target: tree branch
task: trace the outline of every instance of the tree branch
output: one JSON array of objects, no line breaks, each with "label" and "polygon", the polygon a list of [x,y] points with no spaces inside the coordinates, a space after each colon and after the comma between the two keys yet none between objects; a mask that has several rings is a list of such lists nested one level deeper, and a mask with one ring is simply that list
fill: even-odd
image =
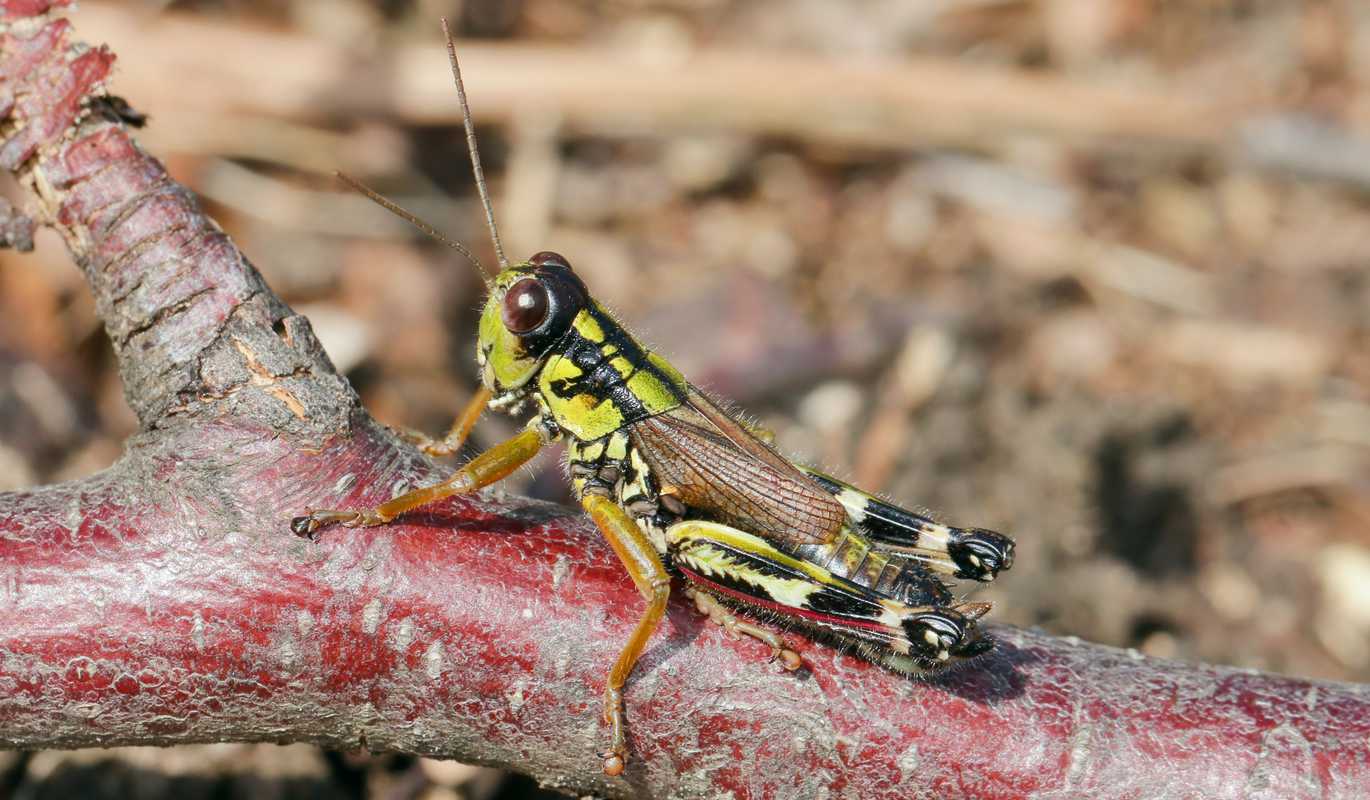
[{"label": "tree branch", "polygon": [[601,776],[599,702],[603,678],[638,612],[640,600],[608,549],[581,518],[561,509],[495,494],[451,502],[384,528],[330,533],[317,545],[291,537],[285,520],[306,505],[363,505],[438,475],[440,470],[374,424],[318,346],[305,319],[293,315],[196,204],[118,125],[81,112],[110,69],[112,54],[72,43],[68,23],[46,16],[53,2],[9,0],[0,5],[0,108],[7,116],[0,160],[32,194],[33,216],[61,232],[90,282],[142,427],[116,466],[86,480],[0,496],[0,746],[38,748],[229,741],[309,741],[332,747],[403,751],[508,766],[557,786],[618,796],[894,797],[1355,797],[1370,783],[1370,689],[1168,661],[1026,631],[991,626],[1002,646],[973,667],[934,682],[910,681],[818,645],[800,644],[808,668],[795,676],[768,664],[756,642],[731,640],[678,601],[627,689],[633,759],[625,779]]}]

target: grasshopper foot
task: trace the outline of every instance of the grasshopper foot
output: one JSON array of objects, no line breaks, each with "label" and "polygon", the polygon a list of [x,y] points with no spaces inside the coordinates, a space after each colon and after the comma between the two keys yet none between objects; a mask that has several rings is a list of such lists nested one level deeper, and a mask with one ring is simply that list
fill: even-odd
[{"label": "grasshopper foot", "polygon": [[802,666],[802,659],[796,652],[784,646],[774,649],[771,660],[774,661],[779,661],[784,669],[791,672],[796,671]]},{"label": "grasshopper foot", "polygon": [[698,611],[706,616],[713,622],[722,626],[729,635],[736,638],[744,634],[767,645],[771,651],[770,662],[779,661],[786,671],[797,671],[802,665],[802,659],[793,649],[789,648],[779,635],[766,629],[740,620],[712,595],[689,585],[686,589],[687,596],[693,599]]},{"label": "grasshopper foot", "polygon": [[624,732],[624,711],[621,691],[612,687],[606,687],[604,698],[603,720],[610,729],[610,749],[600,754],[603,760],[603,772],[610,777],[622,774],[626,766],[627,747]]},{"label": "grasshopper foot", "polygon": [[320,525],[318,521],[313,518],[312,512],[308,512],[304,515],[295,517],[291,519],[290,524],[291,531],[297,536],[313,541],[316,539],[315,533]]},{"label": "grasshopper foot", "polygon": [[339,524],[345,527],[367,527],[383,524],[390,519],[372,509],[360,511],[336,511],[330,510],[308,511],[303,515],[292,518],[290,525],[291,531],[296,535],[313,541],[317,539],[317,531],[330,525]]},{"label": "grasshopper foot", "polygon": [[611,751],[600,754],[603,760],[603,771],[606,776],[615,777],[621,775],[624,771],[626,764],[624,756],[616,752]]}]

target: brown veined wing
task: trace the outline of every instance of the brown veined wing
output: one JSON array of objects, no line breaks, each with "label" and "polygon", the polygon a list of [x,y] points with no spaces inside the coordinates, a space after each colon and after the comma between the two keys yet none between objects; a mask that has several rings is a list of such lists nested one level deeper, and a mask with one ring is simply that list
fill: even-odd
[{"label": "brown veined wing", "polygon": [[662,488],[705,517],[767,538],[784,547],[826,543],[835,537],[846,521],[846,512],[839,502],[692,386],[685,405],[632,424],[629,430],[636,446]]}]

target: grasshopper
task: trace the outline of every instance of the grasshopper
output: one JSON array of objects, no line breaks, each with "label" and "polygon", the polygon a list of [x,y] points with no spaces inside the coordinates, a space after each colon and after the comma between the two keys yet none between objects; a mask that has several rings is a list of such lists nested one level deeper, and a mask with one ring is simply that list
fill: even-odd
[{"label": "grasshopper", "polygon": [[407,434],[425,453],[440,457],[456,453],[485,409],[532,417],[522,432],[480,454],[441,483],[407,492],[373,509],[308,511],[290,521],[294,533],[312,538],[323,526],[381,526],[418,507],[494,484],[530,460],[549,443],[565,440],[571,491],[612,546],[647,605],[606,679],[603,712],[610,745],[602,757],[606,775],[621,775],[627,762],[623,686],[665,613],[674,575],[700,611],[735,634],[751,636],[769,647],[772,658],[791,671],[802,666],[799,656],[776,632],[739,617],[738,613],[802,631],[899,673],[927,675],[991,650],[993,641],[976,629],[989,603],[956,601],[947,579],[990,581],[1013,564],[1014,541],[985,529],[952,527],[886,502],[841,481],[786,459],[772,446],[770,434],[749,424],[691,384],[662,356],[646,348],[598,304],[565,257],[548,251],[511,265],[504,256],[487,191],[453,41],[444,21],[449,57],[464,117],[469,155],[501,270],[491,277],[468,250],[360,184],[348,181],[382,205],[464,253],[480,270],[489,295],[480,317],[476,357],[483,384],[444,439]]}]

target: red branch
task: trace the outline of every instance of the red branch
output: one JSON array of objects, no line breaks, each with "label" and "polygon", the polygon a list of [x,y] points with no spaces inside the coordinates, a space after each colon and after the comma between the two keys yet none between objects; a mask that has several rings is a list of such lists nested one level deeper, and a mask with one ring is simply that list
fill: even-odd
[{"label": "red branch", "polygon": [[1001,646],[973,667],[935,682],[910,681],[818,645],[800,644],[808,669],[786,674],[753,641],[734,641],[677,601],[626,692],[633,760],[624,779],[605,779],[596,754],[605,742],[598,718],[601,682],[642,603],[611,553],[578,514],[516,498],[463,499],[377,530],[330,533],[317,545],[291,537],[285,521],[305,506],[371,504],[441,472],[373,423],[325,358],[305,320],[292,314],[182,189],[115,124],[79,115],[110,67],[111,55],[69,43],[67,23],[39,17],[50,3],[10,1],[1,6],[0,101],[8,118],[0,158],[32,192],[34,216],[61,231],[84,269],[119,358],[128,397],[144,426],[116,467],[83,481],[0,496],[0,746],[37,748],[228,741],[310,741],[334,747],[405,751],[508,766],[558,786],[613,795],[902,798],[1139,797],[1362,797],[1370,781],[1370,689],[1176,662],[995,626]]}]

